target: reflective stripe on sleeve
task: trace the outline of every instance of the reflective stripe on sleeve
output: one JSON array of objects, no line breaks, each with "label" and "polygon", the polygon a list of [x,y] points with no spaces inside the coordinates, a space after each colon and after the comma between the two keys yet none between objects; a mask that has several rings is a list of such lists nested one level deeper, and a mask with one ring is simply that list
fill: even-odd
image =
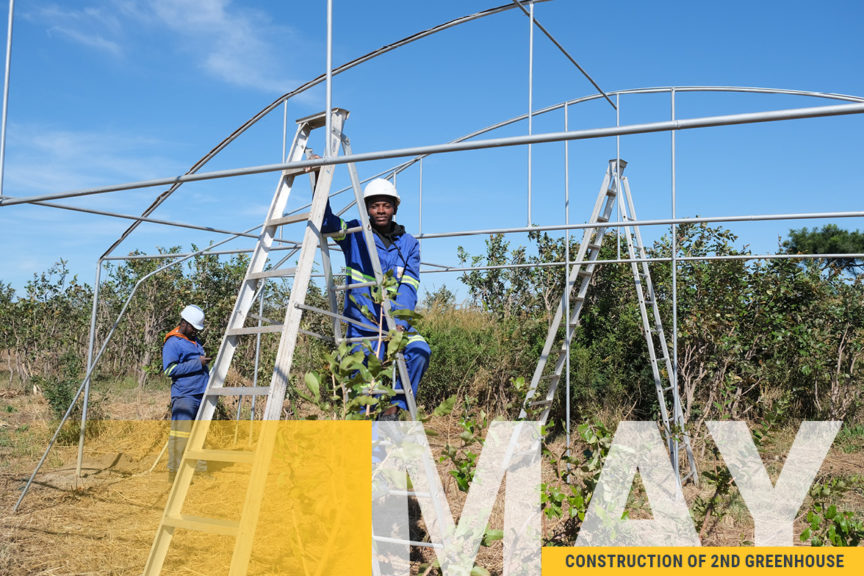
[{"label": "reflective stripe on sleeve", "polygon": [[406,274],[401,277],[402,282],[411,286],[419,290],[420,282],[419,280],[412,277]]},{"label": "reflective stripe on sleeve", "polygon": [[172,363],[164,370],[164,374],[170,376],[174,370],[177,366],[177,363]]},{"label": "reflective stripe on sleeve", "polygon": [[169,432],[169,436],[183,438],[189,438],[191,433],[189,431],[171,430]]},{"label": "reflective stripe on sleeve", "polygon": [[375,277],[367,275],[358,270],[354,269],[350,267],[346,267],[346,271],[353,281],[360,283],[371,282],[376,282]]},{"label": "reflective stripe on sleeve", "polygon": [[423,336],[419,334],[414,334],[408,337],[407,343],[410,344],[416,342],[426,342],[425,338],[423,338]]}]

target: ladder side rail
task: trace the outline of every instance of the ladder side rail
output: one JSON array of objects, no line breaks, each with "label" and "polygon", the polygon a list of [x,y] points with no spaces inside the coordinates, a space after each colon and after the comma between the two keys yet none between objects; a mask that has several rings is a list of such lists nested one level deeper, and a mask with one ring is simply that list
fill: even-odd
[{"label": "ladder side rail", "polygon": [[[665,361],[670,385],[674,385],[673,378],[673,368],[671,355],[669,353],[668,346],[663,329],[662,320],[660,314],[659,305],[650,272],[650,268],[647,259],[647,253],[641,235],[640,226],[634,226],[635,236],[639,258],[643,260],[641,263],[642,270],[645,281],[648,294],[652,304],[654,323],[657,335]],[[625,177],[623,179],[623,187],[632,220],[637,220],[635,208],[629,186],[629,180]]]},{"label": "ladder side rail", "polygon": [[[629,223],[623,227],[625,232],[625,241],[631,261],[631,269],[633,273],[642,324],[642,328],[648,349],[653,377],[660,407],[664,429],[667,433],[667,443],[671,438],[671,429],[667,405],[663,391],[663,381],[660,375],[655,348],[653,340],[639,268],[635,261],[636,255],[633,233]],[[622,205],[622,214],[624,219],[629,222],[630,220],[626,206]]]},{"label": "ladder side rail", "polygon": [[[594,246],[589,251],[587,259],[582,263],[586,264],[586,274],[583,274],[575,306],[571,306],[571,315],[565,328],[567,335],[561,342],[553,371],[549,378],[549,382],[544,399],[539,403],[545,406],[539,419],[542,425],[546,423],[551,412],[551,407],[566,364],[566,358],[569,353],[568,341],[572,343],[584,306],[585,299],[596,267],[596,262],[600,253],[600,249],[608,227],[600,227],[595,230]],[[611,214],[614,204],[614,197],[608,196],[604,217],[608,218]],[[526,394],[526,406],[531,405],[527,400],[532,399],[542,377],[542,369],[536,385],[529,389],[530,396]],[[527,417],[527,408],[523,407],[520,418]],[[548,356],[543,362],[544,371],[548,360]]]},{"label": "ladder side rail", "polygon": [[[548,330],[543,349],[534,372],[520,413],[519,418],[526,418],[529,401],[533,399],[540,382],[554,344],[564,311],[565,298],[569,298],[575,284],[580,278],[579,272],[584,262],[588,247],[595,233],[595,228],[585,228],[576,258],[576,263],[572,266],[570,276],[570,283],[563,292]],[[611,172],[607,170],[593,209],[589,222],[597,222],[605,198],[608,209],[609,188],[611,180]],[[582,278],[580,289],[589,283],[590,278]]]},{"label": "ladder side rail", "polygon": [[[595,228],[586,228],[576,256],[576,262],[571,268],[569,285],[565,288],[549,328],[542,352],[532,378],[519,418],[527,418],[527,411],[541,381],[553,347],[564,311],[566,299],[570,299],[576,282],[580,282],[580,287],[577,293],[577,303],[576,310],[571,312],[566,329],[573,334],[584,303],[584,299],[596,266],[595,262],[599,256],[602,241],[607,229],[606,225]],[[612,186],[611,165],[605,175],[593,209],[589,222],[609,221],[617,192]],[[541,415],[541,422],[546,423],[551,409],[551,401],[556,391],[560,374],[557,370],[547,390],[546,397],[547,405]],[[566,352],[566,339],[559,352],[558,361]],[[580,274],[580,269],[585,264],[585,274]]]},{"label": "ladder side rail", "polygon": [[[275,234],[275,226],[267,226],[268,222],[280,216],[284,209],[293,187],[294,175],[282,175],[265,219],[261,234],[252,255],[233,310],[229,318],[228,329],[242,327],[259,289],[259,281],[250,279],[249,274],[264,271]],[[222,341],[211,374],[207,389],[223,386],[238,342],[237,336],[225,336]],[[299,125],[293,141],[290,156],[291,161],[300,161],[310,131],[307,125]],[[205,393],[197,420],[211,420],[215,411],[218,399]],[[197,443],[193,443],[190,436],[190,445],[200,448]]]},{"label": "ladder side rail", "polygon": [[[651,300],[653,319],[648,316],[646,295],[643,289],[643,277],[640,273],[639,263],[632,261],[631,266],[634,277],[645,339],[648,347],[652,370],[661,411],[661,416],[669,445],[670,453],[674,453],[672,433],[672,426],[670,420],[670,409],[664,389],[668,387],[660,373],[659,365],[651,327],[651,319],[655,320],[655,326],[659,326],[659,312],[656,299],[653,294],[653,286],[650,282],[650,275],[645,265],[643,269],[644,278],[648,287],[648,296]],[[638,257],[644,257],[644,246],[641,242],[641,237],[638,227],[628,224],[636,219],[632,211],[633,205],[631,196],[624,208],[624,216],[628,223],[625,229],[626,240],[630,259],[634,260]],[[672,373],[665,341],[661,338],[661,349],[664,353],[663,359],[667,368],[667,380],[671,382]],[[627,196],[626,182],[623,195]],[[637,253],[637,248],[643,249]]]},{"label": "ladder side rail", "polygon": [[[569,354],[568,342],[572,343],[584,306],[586,296],[596,268],[596,262],[599,257],[604,237],[608,231],[608,227],[593,228],[594,237],[588,251],[587,259],[583,262],[586,266],[585,273],[581,274],[582,278],[575,305],[571,307],[571,315],[565,328],[566,336],[561,343],[553,372],[550,376],[549,383],[544,400],[540,403],[544,405],[539,421],[545,425],[549,417],[556,392],[566,364],[566,359]],[[607,222],[610,218],[615,204],[616,195],[607,194],[602,216]],[[574,266],[575,276],[580,276],[578,269]],[[548,356],[544,362],[544,370],[548,360]],[[529,392],[535,393],[536,386]]]},{"label": "ladder side rail", "polygon": [[[298,333],[303,312],[296,304],[304,304],[318,246],[318,240],[335,168],[334,164],[323,166],[318,176],[311,206],[309,220],[306,227],[285,317],[271,383],[271,392],[268,397],[263,416],[263,420],[279,420],[286,391]],[[331,120],[331,130],[340,135],[344,121],[347,116],[347,111],[336,109]],[[332,154],[334,158],[338,153],[338,139],[335,139]]]},{"label": "ladder side rail", "polygon": [[[651,297],[655,323],[657,333],[666,362],[669,385],[673,397],[672,408],[673,420],[682,436],[688,461],[688,466],[694,482],[698,484],[698,471],[695,463],[695,459],[690,441],[690,436],[686,429],[680,398],[680,393],[673,369],[673,359],[669,351],[663,328],[657,300],[646,256],[646,252],[639,227],[634,226],[640,256],[643,260],[642,266],[644,275]],[[628,179],[623,177],[623,188],[633,220],[637,219]],[[678,456],[678,438],[677,434],[674,438],[674,449],[672,454],[673,464],[677,466]]]},{"label": "ladder side rail", "polygon": [[[265,482],[277,435],[277,422],[280,418],[287,387],[303,311],[298,305],[304,304],[311,277],[316,253],[321,244],[326,243],[320,233],[335,167],[331,164],[322,168],[316,179],[312,202],[285,317],[269,393],[262,420],[261,428],[236,539],[229,574],[233,576],[240,576],[246,573],[254,539]],[[332,111],[331,129],[334,134],[341,135],[347,112],[340,109]],[[339,148],[335,146],[331,156],[337,156]],[[332,139],[335,145],[339,139]],[[305,151],[298,150],[299,155]]]},{"label": "ladder side rail", "polygon": [[[335,315],[339,314],[338,305],[332,268],[330,252],[327,241],[328,240],[319,234],[319,244],[321,252],[322,267],[324,272],[326,288],[328,295],[328,302],[331,312]],[[332,323],[333,330],[336,343],[342,338],[341,324],[337,318],[333,318]]]},{"label": "ladder side rail", "polygon": [[[348,169],[363,230],[364,238],[376,281],[380,287],[383,281],[383,275],[374,236],[362,196],[362,190],[355,163],[347,163]],[[416,401],[413,395],[413,388],[409,378],[403,355],[400,352],[397,356],[397,369],[408,409],[413,420],[417,419]],[[391,315],[391,304],[389,300],[383,299],[381,309],[388,330],[397,327]],[[352,155],[350,140],[343,135],[342,140],[343,151],[346,156]]]},{"label": "ladder side rail", "polygon": [[[333,275],[329,246],[327,239],[323,234],[318,234],[318,241],[321,252],[322,267],[325,278],[325,282],[328,298],[328,304],[332,313],[337,314],[339,313],[334,280]],[[341,325],[338,319],[334,317],[332,320],[332,326],[334,337],[334,341],[337,342],[342,338]],[[311,188],[314,191],[316,187],[316,171],[313,170],[309,173]],[[307,148],[305,154],[307,159],[311,159],[314,155],[311,148]]]}]

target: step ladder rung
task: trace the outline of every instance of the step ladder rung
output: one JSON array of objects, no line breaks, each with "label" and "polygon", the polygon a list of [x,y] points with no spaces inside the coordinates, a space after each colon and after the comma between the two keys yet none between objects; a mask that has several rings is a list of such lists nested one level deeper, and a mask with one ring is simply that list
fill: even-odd
[{"label": "step ladder rung", "polygon": [[611,188],[607,188],[606,193],[607,196],[609,196],[613,197],[617,195],[617,191],[615,189]]},{"label": "step ladder rung", "polygon": [[201,517],[180,514],[179,516],[168,516],[163,519],[163,525],[178,528],[193,530],[213,534],[229,536],[236,536],[238,532],[239,524],[238,522],[230,520]]},{"label": "step ladder rung", "polygon": [[202,449],[198,450],[187,450],[184,454],[184,459],[191,460],[200,460],[216,462],[221,462],[242,463],[251,464],[254,459],[254,452],[243,450],[209,449]]},{"label": "step ladder rung", "polygon": [[359,289],[372,287],[377,286],[377,282],[364,282],[362,283],[355,283],[342,285],[338,285],[334,286],[334,291],[341,291]]},{"label": "step ladder rung", "polygon": [[432,497],[430,493],[422,492],[418,492],[410,490],[390,490],[388,494],[395,496],[403,496],[421,498],[430,498]]},{"label": "step ladder rung", "polygon": [[339,231],[322,234],[326,238],[330,238],[337,237],[350,234],[357,232],[361,232],[364,228],[361,226],[357,226],[355,227],[349,228],[344,231]]},{"label": "step ladder rung", "polygon": [[591,244],[588,244],[588,249],[591,250],[600,250],[601,246],[600,244],[593,243],[589,243]]},{"label": "step ladder rung", "polygon": [[[372,336],[366,336],[347,338],[342,338],[338,339],[337,343],[357,343],[369,341],[378,341],[378,335],[374,335]],[[386,334],[382,334],[382,341],[389,341],[389,336]]]},{"label": "step ladder rung", "polygon": [[545,399],[541,400],[535,401],[529,403],[529,406],[535,407],[536,406],[547,406],[552,404],[554,400],[550,399]]},{"label": "step ladder rung", "polygon": [[288,215],[272,219],[266,223],[267,226],[282,226],[291,224],[303,221],[308,221],[310,214],[309,212],[300,213],[292,215]]},{"label": "step ladder rung", "polygon": [[296,271],[296,268],[281,268],[266,270],[259,272],[252,272],[247,275],[247,279],[261,279],[279,277],[290,277],[294,275]]},{"label": "step ladder rung", "polygon": [[270,325],[235,328],[231,328],[226,331],[226,336],[252,335],[256,334],[275,333],[281,333],[283,328],[283,324],[272,324]]},{"label": "step ladder rung", "polygon": [[597,222],[602,223],[607,223],[609,222],[609,218],[603,215],[599,215],[597,219]]},{"label": "step ladder rung", "polygon": [[384,543],[401,544],[406,544],[410,546],[440,549],[444,547],[440,544],[434,543],[399,539],[373,535],[372,537],[373,541]]},{"label": "step ladder rung", "polygon": [[205,395],[210,396],[265,396],[270,394],[270,387],[263,387],[259,386],[255,387],[248,387],[232,386],[228,387],[222,386],[208,389]]},{"label": "step ladder rung", "polygon": [[588,269],[583,268],[579,270],[578,275],[578,276],[583,277],[589,277],[593,275],[593,268],[592,270],[588,270]]}]

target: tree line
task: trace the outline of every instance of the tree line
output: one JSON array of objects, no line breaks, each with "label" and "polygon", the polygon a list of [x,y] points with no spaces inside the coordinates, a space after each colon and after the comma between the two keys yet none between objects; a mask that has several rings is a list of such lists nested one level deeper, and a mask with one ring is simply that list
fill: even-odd
[{"label": "tree line", "polygon": [[[852,419],[858,416],[864,390],[864,277],[861,259],[852,257],[829,260],[751,260],[731,258],[747,254],[730,230],[692,223],[677,228],[677,243],[681,256],[728,256],[730,260],[679,260],[677,274],[678,368],[684,414],[691,423],[720,418],[758,419],[768,423],[793,418]],[[459,249],[463,263],[487,266],[513,264],[520,267],[469,271],[461,277],[470,299],[459,306],[446,285],[425,295],[419,328],[433,349],[432,361],[420,391],[419,402],[430,409],[457,394],[490,411],[518,413],[520,394],[513,382],[533,373],[551,317],[559,301],[564,283],[562,267],[537,265],[564,260],[564,240],[540,232],[529,234],[529,245],[512,247],[501,235],[488,237],[484,254],[474,255]],[[632,274],[628,264],[601,265],[593,278],[571,352],[571,403],[575,418],[591,419],[603,413],[634,419],[656,419],[657,406]],[[249,260],[246,256],[220,257],[204,254],[158,273],[139,285],[98,366],[94,377],[106,381],[132,377],[138,386],[167,386],[168,380],[160,375],[163,335],[177,324],[180,309],[191,301],[205,307],[208,323],[202,335],[207,352],[216,352]],[[93,288],[70,274],[63,260],[29,281],[19,297],[9,284],[0,282],[0,349],[11,384],[20,386],[62,380],[80,382],[86,362]],[[161,250],[169,259],[135,258],[106,266],[99,292],[96,344],[97,351],[139,279],[168,262],[179,246]],[[821,229],[792,231],[780,250],[791,255],[804,252],[864,253],[864,235],[828,226]],[[293,364],[301,375],[289,397],[301,403],[302,373],[322,366],[332,345],[304,335]],[[668,336],[671,332],[672,307],[671,264],[659,261],[650,267]],[[241,340],[229,378],[252,381],[256,350],[254,336]],[[270,282],[261,321],[281,322],[289,288]],[[279,334],[263,336],[259,352],[262,378],[269,379]],[[303,328],[323,335],[333,331],[328,319],[308,314]],[[648,249],[652,256],[668,256],[671,240],[667,234]],[[325,291],[314,285],[308,294],[312,305],[327,308]],[[600,258],[615,258],[615,242],[606,242]],[[579,246],[573,237],[570,254],[575,255]],[[559,407],[552,420],[564,417]]]}]

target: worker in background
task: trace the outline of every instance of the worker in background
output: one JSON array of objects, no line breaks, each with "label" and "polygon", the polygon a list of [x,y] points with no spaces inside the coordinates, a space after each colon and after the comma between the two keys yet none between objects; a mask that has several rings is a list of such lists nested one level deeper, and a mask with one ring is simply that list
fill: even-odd
[{"label": "worker in background", "polygon": [[[196,418],[209,378],[209,363],[211,358],[206,355],[203,347],[197,339],[198,334],[204,327],[204,313],[201,308],[195,305],[189,305],[182,310],[180,324],[166,335],[162,352],[163,372],[172,379],[171,396],[171,429],[169,435],[169,458],[168,462],[169,480],[173,482],[180,465],[193,422]],[[206,463],[198,462],[199,471],[206,471]]]},{"label": "worker in background", "polygon": [[[364,190],[363,197],[374,235],[375,243],[383,275],[392,270],[393,276],[399,283],[396,297],[391,302],[391,310],[406,309],[414,310],[417,302],[419,285],[420,250],[418,241],[394,220],[401,200],[394,185],[387,180],[378,178],[369,182]],[[364,235],[361,231],[334,237],[346,259],[346,284],[375,282],[374,274]],[[405,320],[394,318],[395,329],[408,333],[408,342],[403,352],[410,381],[415,398],[420,382],[428,365],[431,350],[424,338]],[[344,315],[369,326],[370,321],[361,310],[364,305],[376,318],[380,318],[381,308],[373,302],[369,288],[346,291]],[[358,220],[344,221],[333,213],[328,202],[321,230],[326,233],[344,231],[361,225]],[[396,395],[391,401],[391,405],[377,417],[382,421],[395,421],[399,419],[398,411],[407,409],[405,395]],[[367,331],[353,324],[349,324],[345,336],[351,338],[377,336],[377,332]],[[386,346],[381,346],[381,357],[386,351]],[[393,389],[401,389],[401,381]],[[349,292],[354,299],[348,297]]]}]

